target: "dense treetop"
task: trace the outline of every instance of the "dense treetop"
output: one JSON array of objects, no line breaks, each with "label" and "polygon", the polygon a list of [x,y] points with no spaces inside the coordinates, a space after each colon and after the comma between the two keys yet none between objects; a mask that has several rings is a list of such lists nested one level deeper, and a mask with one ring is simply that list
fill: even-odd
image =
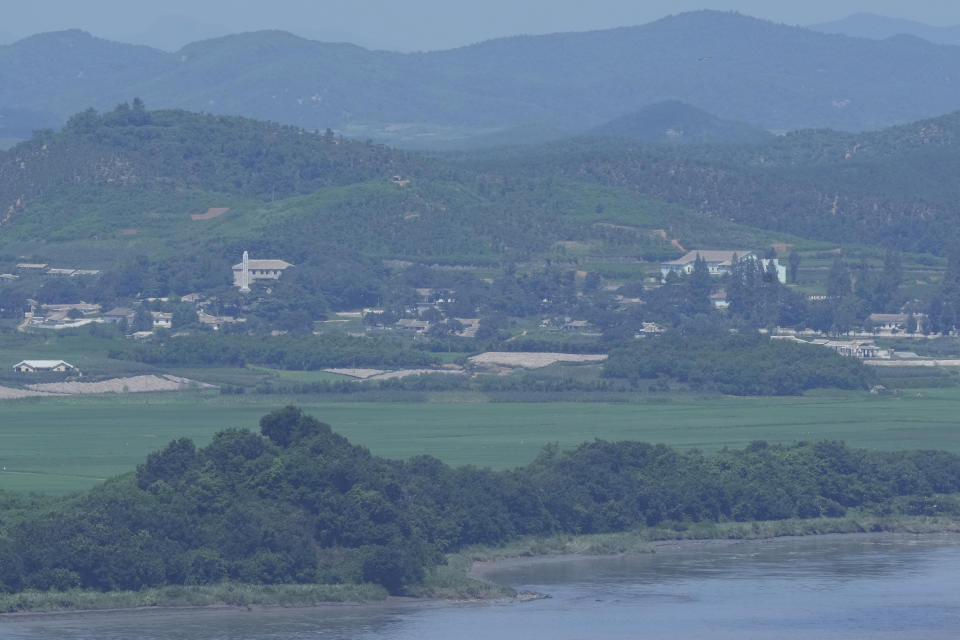
[{"label": "dense treetop", "polygon": [[859,359],[844,357],[820,346],[770,339],[757,335],[716,335],[704,336],[672,334],[638,341],[612,350],[604,369],[604,376],[628,378],[636,383],[655,381],[659,378],[675,379],[688,384],[695,389],[708,389],[734,395],[791,395],[815,388],[864,389],[873,376]]}]

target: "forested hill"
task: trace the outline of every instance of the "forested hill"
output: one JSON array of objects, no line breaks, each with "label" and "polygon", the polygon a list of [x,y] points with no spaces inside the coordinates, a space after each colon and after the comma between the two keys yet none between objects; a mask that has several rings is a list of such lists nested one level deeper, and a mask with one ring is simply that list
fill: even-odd
[{"label": "forested hill", "polygon": [[671,100],[647,106],[637,111],[620,117],[588,131],[585,136],[612,137],[630,140],[676,144],[756,144],[770,141],[773,135],[758,127],[743,123],[719,119],[700,109],[679,101]]},{"label": "forested hill", "polygon": [[951,246],[960,199],[960,185],[954,177],[960,173],[960,112],[932,119],[872,132],[854,134],[827,130],[798,131],[761,145],[691,145],[679,147],[582,137],[523,151],[477,154],[469,161],[480,168],[530,175],[551,175],[628,189],[697,210],[706,217],[826,240],[871,243],[913,251],[946,252]]},{"label": "forested hill", "polygon": [[773,447],[759,441],[744,450],[725,450],[712,455],[634,442],[592,442],[566,452],[550,446],[529,466],[506,472],[450,467],[427,455],[399,461],[375,457],[296,408],[288,407],[263,417],[259,434],[236,429],[219,432],[203,450],[184,438],[149,456],[135,471],[55,507],[22,513],[0,507],[0,592],[85,588],[103,590],[132,589],[171,584],[211,584],[227,579],[250,583],[376,583],[397,594],[418,583],[443,554],[477,543],[497,545],[522,535],[579,534],[626,531],[643,525],[835,517],[857,507],[881,514],[955,514],[957,502],[944,494],[960,492],[960,457],[942,452],[874,452],[850,449],[835,441]]},{"label": "forested hill", "polygon": [[103,110],[136,94],[155,106],[248,116],[322,130],[331,127],[352,134],[428,145],[431,139],[464,141],[532,124],[581,131],[657,102],[676,98],[722,117],[774,129],[825,127],[860,130],[927,117],[960,108],[960,81],[952,71],[960,67],[960,49],[909,39],[875,41],[824,34],[729,13],[703,11],[673,16],[642,26],[590,32],[504,38],[448,51],[410,54],[370,51],[355,46],[314,42],[276,31],[241,34],[191,44],[174,53],[104,41],[78,31],[43,34],[0,48],[0,110],[18,118],[2,126],[26,129],[32,113],[37,123],[46,123],[51,114],[62,121],[88,106]]},{"label": "forested hill", "polygon": [[[386,258],[475,264],[556,256],[557,247],[572,242],[597,254],[655,259],[676,254],[672,239],[687,248],[724,245],[761,246],[803,238],[876,245],[944,254],[951,245],[960,193],[955,177],[960,171],[960,113],[858,135],[825,130],[801,131],[754,144],[662,144],[611,137],[581,137],[531,148],[503,148],[454,156],[431,157],[321,132],[235,117],[167,110],[151,111],[138,99],[101,114],[89,109],[71,117],[62,132],[43,131],[0,157],[0,241],[43,241],[53,256],[58,242],[86,242],[99,257],[97,264],[109,267],[122,243],[147,256],[168,258],[171,253],[214,256],[219,261],[232,261],[242,248],[285,256],[299,265],[323,255],[343,260]],[[683,107],[685,121],[717,120]],[[192,220],[209,209],[230,211],[211,220]]]},{"label": "forested hill", "polygon": [[622,189],[587,184],[535,171],[516,173],[482,169],[321,132],[236,117],[148,109],[138,99],[104,113],[88,110],[72,116],[62,132],[40,131],[32,139],[0,155],[0,247],[10,242],[42,242],[50,259],[56,258],[58,243],[78,243],[105,268],[125,249],[168,262],[172,254],[214,257],[221,266],[209,265],[211,274],[247,248],[259,254],[281,255],[300,266],[322,258],[345,265],[356,259],[398,259],[476,264],[546,257],[555,253],[559,242],[572,242],[613,256],[676,255],[671,239],[694,246],[723,241],[741,246],[762,246],[783,239],[725,222],[704,221],[691,211]]},{"label": "forested hill", "polygon": [[267,200],[280,199],[332,186],[340,186],[408,172],[427,163],[424,158],[395,150],[291,127],[237,117],[218,116],[175,111],[149,111],[136,99],[102,115],[90,109],[70,117],[62,133],[42,132],[9,153],[0,156],[0,201],[6,203],[64,183],[85,185],[112,184],[135,185],[145,189],[166,183]]}]

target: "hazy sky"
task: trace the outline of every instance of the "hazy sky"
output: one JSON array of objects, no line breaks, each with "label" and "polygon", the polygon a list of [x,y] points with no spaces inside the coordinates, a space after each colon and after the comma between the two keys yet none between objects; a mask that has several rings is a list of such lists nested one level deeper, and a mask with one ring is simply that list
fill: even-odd
[{"label": "hazy sky", "polygon": [[940,25],[960,24],[960,0],[728,0],[721,2],[706,0],[263,0],[256,2],[241,0],[50,0],[10,1],[4,6],[0,34],[5,40],[16,39],[38,32],[78,27],[103,37],[156,44],[195,40],[231,32],[278,28],[325,40],[350,40],[366,46],[407,50],[448,48],[504,35],[597,29],[646,23],[672,13],[705,8],[736,11],[791,24],[806,24],[834,20],[861,10]]}]

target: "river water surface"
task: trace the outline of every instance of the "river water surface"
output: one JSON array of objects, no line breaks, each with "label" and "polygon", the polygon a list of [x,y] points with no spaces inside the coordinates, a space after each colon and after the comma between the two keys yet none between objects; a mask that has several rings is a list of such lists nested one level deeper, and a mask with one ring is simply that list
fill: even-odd
[{"label": "river water surface", "polygon": [[448,603],[335,606],[304,609],[269,609],[75,615],[16,619],[0,622],[0,638],[39,640],[78,639],[90,640],[151,639],[161,640],[398,639],[437,640],[478,638],[535,640],[656,638],[767,639],[826,639],[843,638],[954,639],[960,637],[960,536],[831,536],[751,542],[666,545],[656,553],[603,558],[569,558],[507,563],[484,568],[484,577],[522,589],[550,594],[551,598],[527,602],[452,604]]}]

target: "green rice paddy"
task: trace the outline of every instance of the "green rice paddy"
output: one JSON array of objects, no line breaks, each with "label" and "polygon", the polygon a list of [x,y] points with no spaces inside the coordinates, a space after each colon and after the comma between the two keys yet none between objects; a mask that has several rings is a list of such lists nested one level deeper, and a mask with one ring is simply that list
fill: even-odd
[{"label": "green rice paddy", "polygon": [[545,444],[556,442],[567,448],[591,439],[636,440],[707,450],[743,446],[754,440],[791,443],[801,440],[838,439],[855,446],[887,450],[910,449],[943,449],[960,453],[960,389],[913,390],[899,397],[852,393],[836,393],[784,398],[654,396],[635,403],[491,403],[478,396],[435,396],[433,402],[405,403],[361,403],[259,395],[225,396],[207,392],[111,395],[13,400],[0,403],[0,490],[62,493],[88,488],[108,477],[134,469],[149,454],[176,438],[189,437],[202,447],[218,431],[232,426],[257,430],[258,419],[270,410],[292,403],[333,426],[336,431],[386,457],[405,458],[426,453],[455,465],[507,468],[529,463]]}]

